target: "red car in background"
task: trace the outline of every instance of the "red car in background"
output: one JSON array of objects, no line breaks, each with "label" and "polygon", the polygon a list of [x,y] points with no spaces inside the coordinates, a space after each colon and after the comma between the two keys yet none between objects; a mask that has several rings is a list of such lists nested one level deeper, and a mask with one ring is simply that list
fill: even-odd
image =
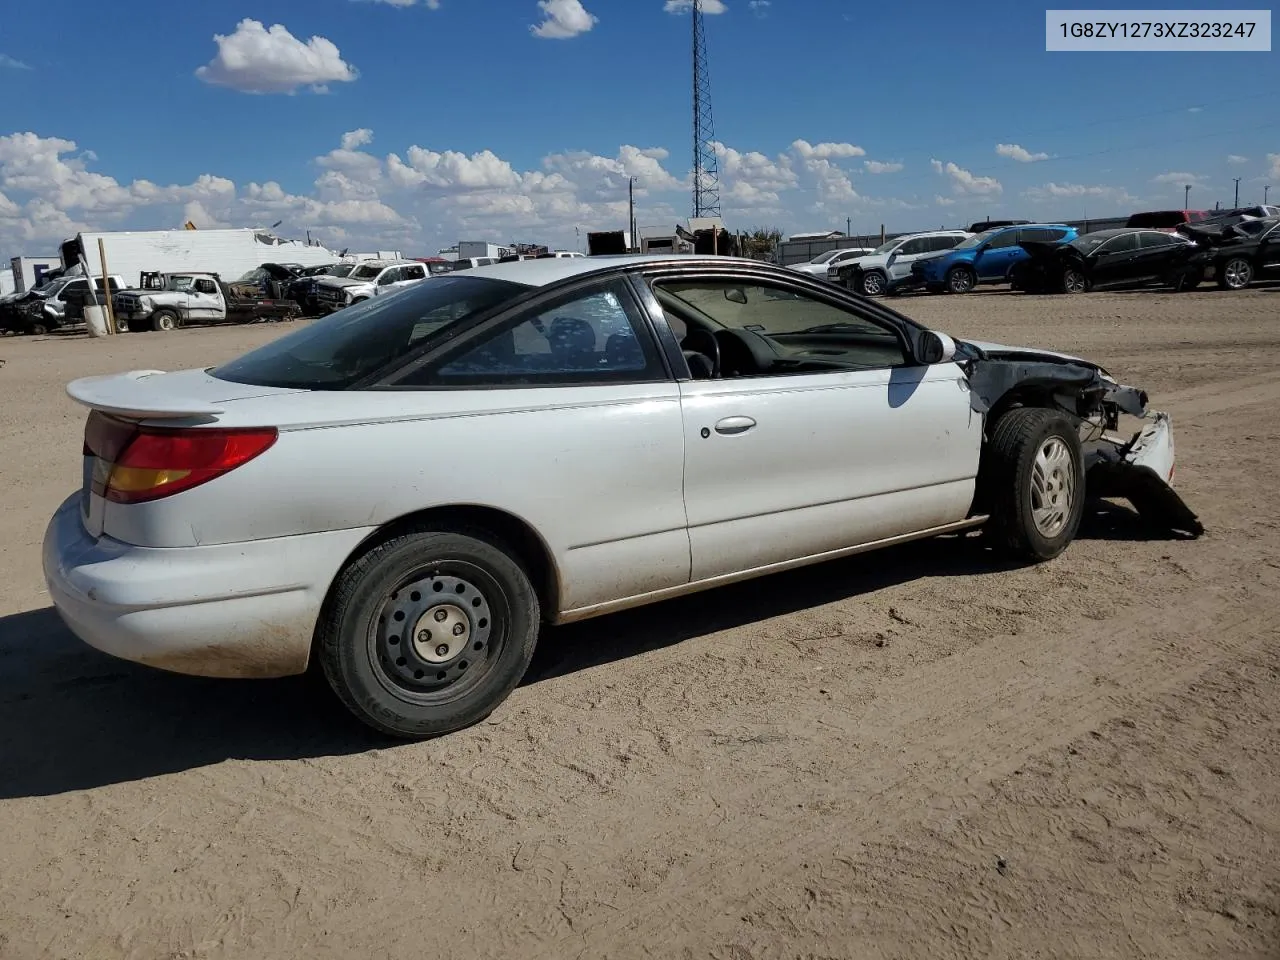
[{"label": "red car in background", "polygon": [[1167,210],[1136,213],[1130,216],[1125,224],[1126,228],[1154,229],[1172,233],[1177,231],[1177,227],[1186,224],[1193,224],[1206,220],[1213,215],[1213,211],[1195,210]]}]

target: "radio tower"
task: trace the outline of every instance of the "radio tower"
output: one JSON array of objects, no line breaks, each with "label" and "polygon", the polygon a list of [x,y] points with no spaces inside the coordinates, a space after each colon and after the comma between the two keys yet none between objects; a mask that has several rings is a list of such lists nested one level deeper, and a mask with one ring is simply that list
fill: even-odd
[{"label": "radio tower", "polygon": [[720,191],[717,156],[713,147],[714,133],[710,91],[710,75],[701,0],[693,0],[691,13],[693,53],[694,180],[693,185],[693,217],[720,217]]}]

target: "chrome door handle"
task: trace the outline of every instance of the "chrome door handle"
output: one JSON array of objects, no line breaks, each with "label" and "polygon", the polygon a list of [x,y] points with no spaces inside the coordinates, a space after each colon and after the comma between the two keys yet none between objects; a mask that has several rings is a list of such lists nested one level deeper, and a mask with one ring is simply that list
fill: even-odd
[{"label": "chrome door handle", "polygon": [[743,433],[755,427],[757,422],[750,417],[742,416],[734,416],[725,418],[717,422],[715,426],[716,432],[723,435],[734,435]]}]

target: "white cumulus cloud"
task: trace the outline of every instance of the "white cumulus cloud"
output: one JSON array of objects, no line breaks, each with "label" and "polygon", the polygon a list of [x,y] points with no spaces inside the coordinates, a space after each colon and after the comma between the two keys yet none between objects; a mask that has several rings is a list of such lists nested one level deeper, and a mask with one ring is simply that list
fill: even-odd
[{"label": "white cumulus cloud", "polygon": [[893,173],[901,171],[905,166],[899,162],[884,162],[873,160],[868,160],[864,162],[864,168],[868,173],[875,174]]},{"label": "white cumulus cloud", "polygon": [[[678,15],[687,13],[692,10],[695,0],[666,0],[664,7],[666,13]],[[717,15],[727,12],[728,6],[721,0],[702,0],[701,7],[703,13],[709,15]]]},{"label": "white cumulus cloud", "polygon": [[1228,163],[1237,165],[1249,163],[1249,158],[1244,156],[1233,154],[1229,154],[1226,158]]},{"label": "white cumulus cloud", "polygon": [[580,0],[538,0],[538,5],[544,17],[543,23],[529,27],[534,35],[546,39],[568,39],[590,31],[599,19],[587,11]]},{"label": "white cumulus cloud", "polygon": [[1018,162],[1027,163],[1036,162],[1048,159],[1049,154],[1041,152],[1034,153],[1017,144],[1010,144],[1000,143],[994,148],[997,155],[1009,158]]},{"label": "white cumulus cloud", "polygon": [[197,69],[196,76],[207,83],[253,94],[294,93],[302,86],[323,93],[329,83],[354,81],[359,74],[353,66],[344,61],[337,46],[325,37],[314,36],[305,42],[294,36],[281,23],[266,28],[262,22],[246,18],[239,22],[233,34],[213,36],[219,51],[210,63]]},{"label": "white cumulus cloud", "polygon": [[951,179],[953,193],[981,196],[990,196],[1002,193],[1003,187],[997,179],[987,176],[978,176],[952,162],[944,162],[931,158],[930,163],[935,172],[946,176]]}]

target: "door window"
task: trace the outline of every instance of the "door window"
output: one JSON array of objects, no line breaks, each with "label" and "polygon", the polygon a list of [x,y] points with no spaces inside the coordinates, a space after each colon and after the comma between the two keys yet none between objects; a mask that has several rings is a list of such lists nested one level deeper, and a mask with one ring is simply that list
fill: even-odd
[{"label": "door window", "polygon": [[701,354],[706,348],[706,336],[694,336],[694,329],[713,335],[720,347],[723,377],[795,374],[895,367],[907,364],[907,353],[895,330],[875,318],[786,287],[716,279],[658,281],[654,292],[668,317],[679,317],[685,329],[681,346]]},{"label": "door window", "polygon": [[913,255],[923,253],[929,251],[929,242],[928,238],[914,238],[904,243],[898,250],[899,255]]},{"label": "door window", "polygon": [[506,323],[460,351],[403,382],[416,385],[523,386],[632,382],[648,382],[667,378],[648,332],[643,328],[640,311],[624,282],[614,281],[604,286],[573,294],[550,306],[540,307]]},{"label": "door window", "polygon": [[1000,249],[1012,247],[1016,244],[1018,234],[1018,230],[1008,230],[1000,233],[995,236],[988,242],[987,247],[990,250]]},{"label": "door window", "polygon": [[197,278],[194,284],[194,289],[196,293],[205,294],[214,294],[218,291],[213,280],[205,278]]},{"label": "door window", "polygon": [[389,285],[403,279],[402,272],[403,268],[396,267],[385,270],[379,277],[376,284],[380,286]]},{"label": "door window", "polygon": [[1107,242],[1097,251],[1098,255],[1111,255],[1134,251],[1137,247],[1137,233],[1132,233],[1117,235]]},{"label": "door window", "polygon": [[62,293],[62,298],[65,299],[70,295],[80,294],[88,292],[88,283],[84,280],[77,280],[67,284]]},{"label": "door window", "polygon": [[1045,227],[1024,227],[1019,232],[1019,242],[1053,242],[1061,239],[1066,235],[1064,230]]},{"label": "door window", "polygon": [[1139,246],[1144,249],[1154,248],[1169,247],[1179,242],[1173,235],[1161,232],[1154,231],[1150,231],[1139,234]]},{"label": "door window", "polygon": [[409,281],[421,280],[426,278],[426,271],[424,266],[420,265],[412,265],[402,268],[403,273],[402,280]]},{"label": "door window", "polygon": [[958,244],[963,237],[951,235],[942,235],[929,238],[929,250],[934,252],[950,250]]}]

